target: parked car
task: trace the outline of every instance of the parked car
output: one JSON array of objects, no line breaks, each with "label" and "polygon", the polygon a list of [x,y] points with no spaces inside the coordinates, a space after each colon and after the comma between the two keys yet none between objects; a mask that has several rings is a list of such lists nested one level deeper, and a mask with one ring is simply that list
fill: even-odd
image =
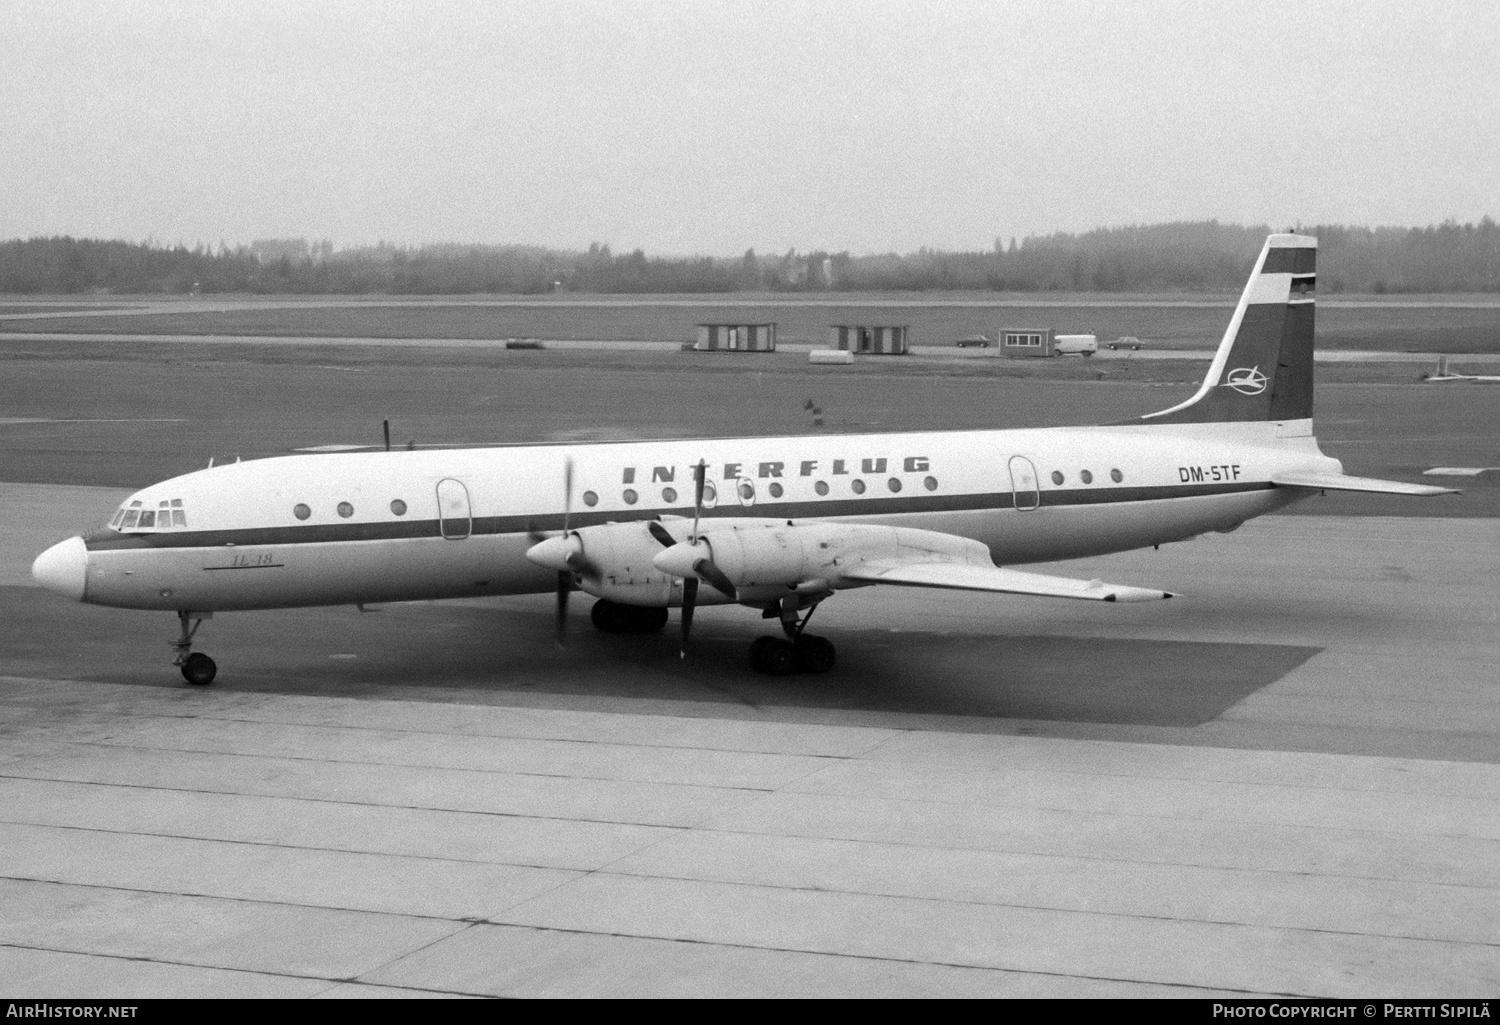
[{"label": "parked car", "polygon": [[957,347],[978,347],[985,348],[991,345],[990,339],[986,336],[982,334],[975,334],[959,340],[955,343]]},{"label": "parked car", "polygon": [[1137,351],[1143,348],[1143,344],[1138,338],[1131,336],[1123,336],[1107,344],[1107,348],[1113,350],[1128,349]]}]

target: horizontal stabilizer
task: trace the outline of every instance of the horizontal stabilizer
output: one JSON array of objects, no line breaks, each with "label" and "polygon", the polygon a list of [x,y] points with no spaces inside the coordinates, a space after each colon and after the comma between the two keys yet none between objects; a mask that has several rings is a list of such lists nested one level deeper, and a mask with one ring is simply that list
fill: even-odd
[{"label": "horizontal stabilizer", "polygon": [[1163,591],[1030,573],[1004,568],[963,563],[893,563],[871,562],[845,573],[843,578],[881,584],[981,591],[1064,598],[1126,602],[1157,600],[1173,597],[1171,593]]},{"label": "horizontal stabilizer", "polygon": [[1461,493],[1457,490],[1435,486],[1356,477],[1336,473],[1316,472],[1295,472],[1274,475],[1270,482],[1278,486],[1314,489],[1419,496],[1430,496]]}]

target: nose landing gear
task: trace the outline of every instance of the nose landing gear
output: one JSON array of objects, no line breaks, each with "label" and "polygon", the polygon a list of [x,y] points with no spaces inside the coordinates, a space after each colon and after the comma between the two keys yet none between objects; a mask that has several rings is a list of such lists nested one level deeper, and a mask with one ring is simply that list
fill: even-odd
[{"label": "nose landing gear", "polygon": [[212,612],[194,612],[181,609],[178,613],[180,625],[180,636],[172,645],[178,654],[172,663],[179,667],[185,680],[191,685],[202,686],[211,683],[216,676],[217,666],[213,659],[204,653],[191,651],[193,638],[202,621],[212,617]]}]

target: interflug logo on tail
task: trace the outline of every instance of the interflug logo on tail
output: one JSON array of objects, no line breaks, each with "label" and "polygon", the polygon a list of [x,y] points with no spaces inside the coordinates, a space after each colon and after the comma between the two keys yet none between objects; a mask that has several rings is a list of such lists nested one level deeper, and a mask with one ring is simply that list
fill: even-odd
[{"label": "interflug logo on tail", "polygon": [[1227,373],[1223,382],[1220,386],[1231,388],[1242,394],[1251,396],[1263,393],[1267,386],[1267,378],[1259,369],[1258,365],[1252,368],[1236,368]]}]

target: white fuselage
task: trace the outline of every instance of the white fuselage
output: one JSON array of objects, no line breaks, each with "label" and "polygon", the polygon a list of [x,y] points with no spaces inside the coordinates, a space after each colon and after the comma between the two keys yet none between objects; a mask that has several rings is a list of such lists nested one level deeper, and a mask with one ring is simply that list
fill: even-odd
[{"label": "white fuselage", "polygon": [[[546,592],[556,588],[556,574],[533,565],[524,554],[538,539],[569,528],[693,515],[695,464],[706,464],[705,522],[734,517],[895,525],[939,531],[983,542],[999,566],[1059,560],[1148,546],[1224,529],[1283,506],[1306,493],[1271,485],[1271,476],[1291,470],[1340,471],[1339,463],[1319,453],[1308,420],[1284,422],[753,438],[288,456],[219,466],[173,478],[135,493],[124,509],[181,511],[165,525],[127,527],[122,517],[89,537],[82,600],[101,605],[146,609],[210,611]],[[681,582],[656,572],[666,604],[679,603]],[[654,571],[648,564],[630,569],[646,584]],[[571,501],[565,493],[567,462],[574,468]]]}]

